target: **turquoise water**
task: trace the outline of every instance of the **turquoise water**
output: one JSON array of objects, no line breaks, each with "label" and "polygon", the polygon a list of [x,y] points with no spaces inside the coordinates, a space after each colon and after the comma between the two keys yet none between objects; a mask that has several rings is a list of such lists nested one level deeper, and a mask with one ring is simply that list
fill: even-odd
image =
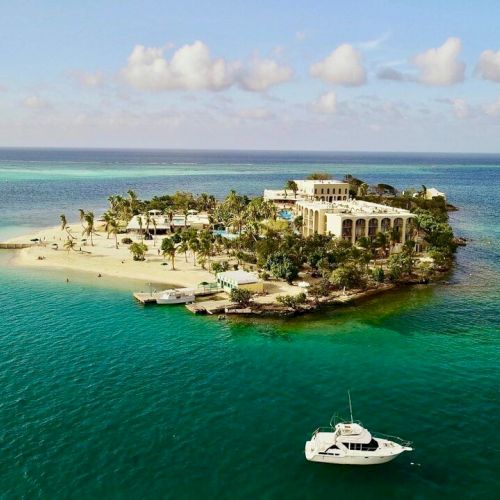
[{"label": "turquoise water", "polygon": [[[498,362],[499,238],[495,201],[498,197],[498,166],[469,164],[393,165],[389,156],[385,165],[350,164],[350,171],[391,181],[399,187],[426,182],[444,190],[461,209],[451,215],[455,230],[473,240],[458,253],[456,270],[448,278],[449,284],[412,288],[350,307],[292,320],[224,321],[191,315],[182,307],[141,307],[129,295],[138,283],[103,281],[72,273],[67,284],[66,273],[28,270],[10,266],[11,252],[0,253],[0,384],[3,389],[0,404],[0,497],[5,498],[105,498],[211,498],[316,498],[339,495],[350,498],[494,498],[498,492],[500,462],[496,434],[499,422],[498,393]],[[368,468],[334,467],[306,462],[302,446],[316,426],[327,424],[333,411],[348,414],[346,391],[351,388],[355,417],[375,431],[401,436],[414,442],[415,450],[384,466]],[[1,231],[29,221],[43,223],[55,202],[71,194],[69,204],[78,203],[89,189],[102,190],[95,180],[83,185],[73,178],[47,181],[38,200],[32,198],[35,182],[19,179],[0,182],[0,194],[7,192],[16,205],[2,211]],[[285,159],[278,164],[257,167],[261,172],[246,178],[217,176],[212,165],[204,166],[216,182],[241,190],[284,179],[296,164]],[[198,184],[190,178],[194,191],[209,191],[200,175]],[[326,169],[343,173],[333,158]],[[169,179],[163,188],[176,190]],[[125,176],[118,183],[132,182]],[[126,162],[119,167],[126,174]]]}]

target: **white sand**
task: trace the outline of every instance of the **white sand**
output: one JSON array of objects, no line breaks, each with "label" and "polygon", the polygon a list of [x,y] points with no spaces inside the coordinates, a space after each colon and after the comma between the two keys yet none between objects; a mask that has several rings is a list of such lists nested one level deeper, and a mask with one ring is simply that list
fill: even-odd
[{"label": "white sand", "polygon": [[[157,237],[156,246],[150,241],[143,240],[148,247],[145,261],[134,261],[127,245],[120,243],[121,238],[129,237],[136,241],[142,241],[137,235],[118,235],[119,249],[115,248],[114,236],[107,237],[106,232],[100,231],[93,237],[94,247],[89,242],[81,243],[82,226],[78,224],[70,224],[70,230],[76,238],[76,250],[67,251],[63,247],[68,235],[58,227],[43,229],[32,234],[14,238],[8,241],[19,243],[29,243],[31,239],[40,238],[41,244],[17,251],[13,263],[17,265],[44,268],[67,269],[92,273],[97,277],[98,275],[139,280],[156,284],[167,284],[172,286],[196,288],[200,282],[215,282],[215,276],[202,268],[198,263],[195,267],[192,252],[187,253],[187,263],[183,253],[175,256],[175,271],[171,265],[171,261],[158,255],[158,250],[161,244],[162,235]],[[277,281],[266,282],[267,295],[259,298],[259,302],[272,303],[278,295],[289,294],[297,294],[304,291],[298,287]],[[213,261],[226,260],[233,264],[226,255],[214,257]],[[60,247],[56,250],[51,247],[54,242]]]}]

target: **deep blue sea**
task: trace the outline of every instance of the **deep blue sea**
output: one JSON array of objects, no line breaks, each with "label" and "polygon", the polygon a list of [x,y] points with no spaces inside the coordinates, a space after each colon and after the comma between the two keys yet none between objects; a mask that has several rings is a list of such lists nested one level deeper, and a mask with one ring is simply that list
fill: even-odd
[{"label": "deep blue sea", "polygon": [[[252,196],[319,169],[340,177],[348,172],[371,183],[384,182],[400,188],[425,186],[441,189],[460,210],[450,214],[455,232],[470,239],[468,246],[458,250],[455,268],[447,283],[408,289],[353,306],[292,320],[227,320],[194,316],[182,307],[140,307],[130,296],[137,283],[95,280],[84,274],[72,274],[68,284],[63,273],[12,267],[10,251],[0,252],[0,498],[320,498],[340,496],[357,499],[497,498],[499,493],[499,366],[500,232],[498,221],[500,156],[342,153],[72,150],[0,149],[0,241],[35,227],[58,224],[61,212],[76,220],[78,207],[98,213],[106,207],[108,195],[134,189],[141,198],[183,190],[224,196],[231,188]],[[327,424],[334,411],[348,415],[346,391],[351,389],[355,416],[371,430],[401,436],[414,442],[415,450],[386,465],[371,467],[331,466],[306,462],[303,445],[317,426]]]}]

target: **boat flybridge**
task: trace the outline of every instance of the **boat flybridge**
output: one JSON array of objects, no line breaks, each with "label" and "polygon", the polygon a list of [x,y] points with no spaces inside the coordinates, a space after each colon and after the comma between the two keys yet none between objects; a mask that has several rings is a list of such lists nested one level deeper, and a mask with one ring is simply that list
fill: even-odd
[{"label": "boat flybridge", "polygon": [[351,413],[351,422],[341,422],[337,423],[330,421],[330,426],[325,428],[318,428],[313,434],[311,438],[305,445],[305,458],[310,461],[334,464],[361,465],[371,465],[389,462],[405,451],[412,451],[411,443],[394,436],[375,437],[359,422],[355,422],[352,417],[351,399],[349,393],[349,402]]}]

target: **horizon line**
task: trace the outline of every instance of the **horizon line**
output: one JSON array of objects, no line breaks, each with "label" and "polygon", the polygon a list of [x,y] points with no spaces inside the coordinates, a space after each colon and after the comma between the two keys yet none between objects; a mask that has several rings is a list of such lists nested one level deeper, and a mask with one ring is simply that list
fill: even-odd
[{"label": "horizon line", "polygon": [[0,146],[0,150],[64,150],[69,151],[73,150],[90,151],[150,151],[193,152],[228,152],[263,153],[315,153],[338,154],[405,154],[438,155],[475,155],[496,156],[500,155],[500,152],[448,151],[421,151],[399,150],[339,150],[317,149],[273,149],[219,148],[174,148],[152,147],[123,147],[75,146]]}]

